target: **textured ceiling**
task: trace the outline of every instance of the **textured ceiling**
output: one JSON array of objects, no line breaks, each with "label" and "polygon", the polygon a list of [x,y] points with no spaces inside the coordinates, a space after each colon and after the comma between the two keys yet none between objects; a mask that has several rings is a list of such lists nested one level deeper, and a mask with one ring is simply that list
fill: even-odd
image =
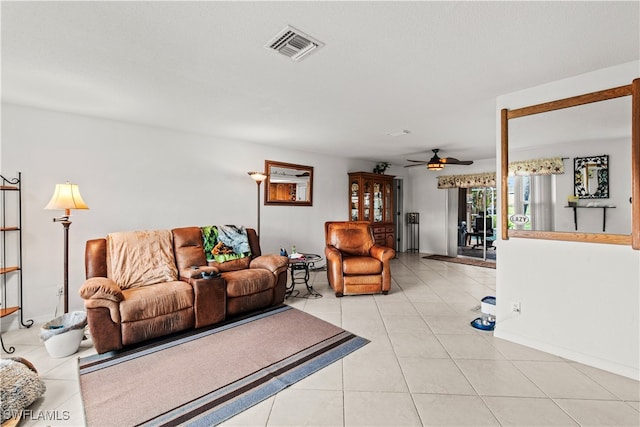
[{"label": "textured ceiling", "polygon": [[[6,102],[206,134],[226,140],[240,140],[282,147],[401,164],[405,158],[429,158],[431,148],[442,148],[441,155],[469,159],[493,158],[495,151],[495,100],[496,96],[640,58],[640,2],[266,2],[2,2],[2,100]],[[294,26],[327,44],[298,64],[262,47],[286,25]],[[405,129],[411,134],[395,138],[386,134]]]}]

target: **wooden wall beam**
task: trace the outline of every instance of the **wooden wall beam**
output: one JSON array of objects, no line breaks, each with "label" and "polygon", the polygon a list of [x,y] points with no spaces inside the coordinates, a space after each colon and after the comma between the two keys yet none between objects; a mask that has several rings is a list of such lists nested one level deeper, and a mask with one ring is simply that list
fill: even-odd
[{"label": "wooden wall beam", "polygon": [[631,189],[632,195],[632,235],[631,242],[633,249],[640,250],[640,77],[632,81],[632,114],[631,159],[632,185]]},{"label": "wooden wall beam", "polygon": [[503,212],[501,224],[501,232],[502,240],[508,240],[509,235],[508,228],[508,111],[507,109],[501,109],[501,167],[500,165],[501,172],[501,212]]},{"label": "wooden wall beam", "polygon": [[621,97],[632,95],[632,84],[618,87],[594,92],[573,97],[557,100],[517,109],[509,110],[508,117],[510,119],[562,109]]}]

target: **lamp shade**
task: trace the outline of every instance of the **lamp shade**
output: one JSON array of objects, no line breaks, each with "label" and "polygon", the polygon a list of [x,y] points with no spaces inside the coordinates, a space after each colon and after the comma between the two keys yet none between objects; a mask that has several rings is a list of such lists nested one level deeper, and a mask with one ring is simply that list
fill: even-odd
[{"label": "lamp shade", "polygon": [[55,191],[50,201],[44,208],[48,210],[65,210],[65,215],[69,215],[71,209],[89,209],[89,208],[81,197],[77,184],[72,184],[68,183],[62,184],[56,184]]},{"label": "lamp shade", "polygon": [[264,181],[267,177],[264,173],[260,172],[248,172],[248,173],[256,182],[260,182]]},{"label": "lamp shade", "polygon": [[428,163],[427,166],[428,170],[440,170],[444,169],[444,165],[440,163]]}]

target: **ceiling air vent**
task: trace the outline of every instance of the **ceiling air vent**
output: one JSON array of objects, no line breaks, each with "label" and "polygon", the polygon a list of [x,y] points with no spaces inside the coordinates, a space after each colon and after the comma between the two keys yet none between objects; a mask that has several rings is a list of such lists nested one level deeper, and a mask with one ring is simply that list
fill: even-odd
[{"label": "ceiling air vent", "polygon": [[294,61],[298,62],[317,49],[324,46],[324,43],[317,40],[291,26],[287,26],[281,31],[270,41],[265,46],[265,48],[275,51],[290,58]]}]

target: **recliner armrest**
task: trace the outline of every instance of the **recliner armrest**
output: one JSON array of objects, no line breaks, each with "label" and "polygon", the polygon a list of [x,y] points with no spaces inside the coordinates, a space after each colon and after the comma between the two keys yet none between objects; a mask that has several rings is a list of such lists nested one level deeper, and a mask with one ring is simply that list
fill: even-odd
[{"label": "recliner armrest", "polygon": [[344,292],[344,279],[342,271],[342,254],[334,245],[327,244],[325,248],[325,256],[326,260],[327,276],[330,285],[334,290],[337,297],[341,297]]},{"label": "recliner armrest", "polygon": [[395,250],[386,246],[376,244],[370,248],[370,256],[375,258],[383,262],[387,261],[395,257]]},{"label": "recliner armrest", "polygon": [[250,262],[250,268],[260,268],[268,270],[273,273],[276,273],[280,269],[288,267],[288,257],[272,254],[268,254],[266,255],[262,255],[255,258]]},{"label": "recliner armrest", "polygon": [[338,260],[336,261],[340,261],[342,257],[342,254],[335,246],[331,245],[327,245],[325,248],[325,256],[328,262]]},{"label": "recliner armrest", "polygon": [[113,280],[105,277],[92,277],[85,281],[85,282],[81,287],[79,291],[80,296],[85,300],[94,299],[106,299],[117,303],[121,302],[124,298],[121,290]]}]

